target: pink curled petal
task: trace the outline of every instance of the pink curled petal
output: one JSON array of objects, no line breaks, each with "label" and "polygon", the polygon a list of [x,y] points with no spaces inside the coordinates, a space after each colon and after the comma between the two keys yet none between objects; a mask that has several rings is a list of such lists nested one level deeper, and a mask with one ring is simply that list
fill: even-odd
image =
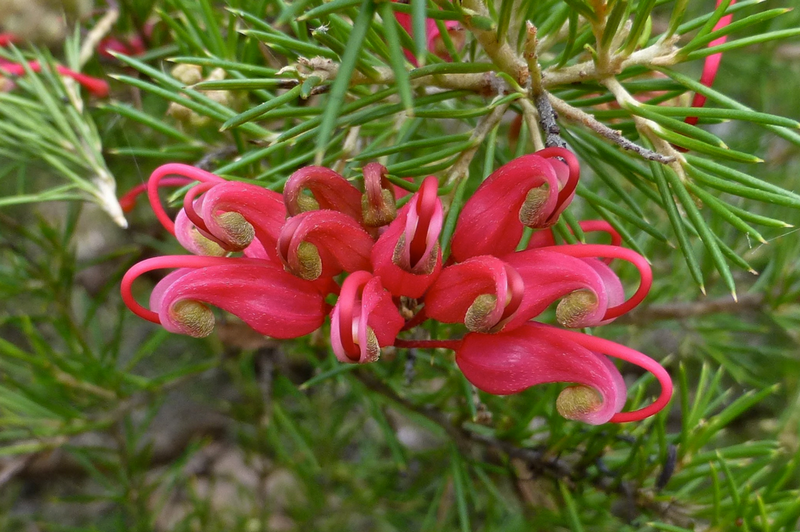
[{"label": "pink curled petal", "polygon": [[438,240],[443,223],[443,215],[441,202],[437,196],[438,185],[435,178],[431,176],[425,180],[419,190],[398,213],[397,217],[381,235],[372,248],[371,259],[374,273],[381,277],[383,286],[395,296],[404,296],[416,298],[422,296],[435,280],[441,270],[441,251]]},{"label": "pink curled petal", "polygon": [[295,338],[312,332],[322,325],[325,315],[323,298],[313,285],[267,263],[256,265],[230,259],[232,264],[205,267],[186,273],[172,282],[160,296],[159,315],[162,324],[168,331],[186,334],[185,326],[175,320],[170,311],[178,302],[188,300],[213,305],[237,316],[259,333],[279,339]]},{"label": "pink curled petal", "polygon": [[444,217],[441,202],[437,197],[438,183],[435,177],[429,176],[423,183],[418,192],[407,204],[408,210],[403,234],[405,243],[402,250],[400,259],[402,263],[400,266],[415,274],[424,269],[434,260],[434,256],[439,248],[438,238],[442,230]]},{"label": "pink curled petal", "polygon": [[374,332],[381,347],[392,346],[396,338],[405,322],[393,301],[390,293],[384,289],[380,277],[374,277],[365,285],[362,295],[362,315],[367,316],[367,323]]},{"label": "pink curled petal", "polygon": [[297,171],[290,176],[285,185],[283,195],[286,209],[290,216],[294,216],[311,209],[305,208],[301,205],[305,189],[310,191],[319,209],[339,211],[360,222],[362,217],[361,210],[361,192],[340,174],[327,168],[316,166],[308,166]]},{"label": "pink curled petal", "polygon": [[210,233],[224,242],[229,238],[226,229],[219,223],[219,215],[228,212],[234,212],[240,214],[254,229],[256,238],[260,241],[264,249],[272,256],[275,248],[280,231],[286,217],[286,212],[281,194],[262,187],[234,181],[219,183],[206,192],[203,198],[201,215]]},{"label": "pink curled petal", "polygon": [[182,268],[169,273],[156,284],[151,293],[149,303],[149,308],[157,310],[160,308],[163,300],[164,294],[169,287],[179,279],[189,273],[196,270],[192,268]]},{"label": "pink curled petal", "polygon": [[[615,307],[625,302],[625,294],[623,285],[617,274],[602,260],[589,258],[587,259],[580,259],[597,272],[602,280],[607,298],[607,308]],[[602,320],[593,326],[598,326],[607,324],[612,322],[615,318]]]},{"label": "pink curled petal", "polygon": [[517,327],[540,314],[556,301],[576,291],[584,290],[593,293],[596,299],[596,306],[570,325],[576,327],[589,327],[601,323],[608,306],[608,298],[603,280],[596,270],[581,259],[563,255],[549,248],[520,251],[502,258],[522,277],[525,288],[521,303],[514,315],[504,326],[503,330],[508,331]]},{"label": "pink curled petal", "polygon": [[524,225],[520,220],[520,211],[525,203],[529,191],[547,186],[547,196],[536,209],[536,215],[531,218],[532,227],[544,227],[546,220],[556,207],[558,196],[558,179],[551,163],[536,154],[529,154],[518,158],[499,168],[486,179],[466,203],[459,217],[452,241],[452,255],[459,263],[472,256],[487,255],[500,256],[514,251],[522,235]]},{"label": "pink curled petal", "polygon": [[329,210],[303,212],[289,219],[282,230],[278,242],[278,253],[291,272],[307,278],[308,263],[303,263],[299,254],[301,244],[305,243],[314,245],[321,261],[321,277],[331,277],[344,271],[351,272],[370,269],[370,255],[373,244],[372,238],[352,217],[340,212]]},{"label": "pink curled petal", "polygon": [[393,302],[390,294],[382,287],[380,279],[365,271],[360,271],[352,274],[345,279],[339,298],[331,313],[331,344],[337,359],[346,363],[366,363],[375,361],[378,354],[375,350],[376,346],[370,346],[370,328],[374,334],[379,347],[392,345],[404,322]]},{"label": "pink curled petal", "polygon": [[243,255],[248,258],[267,260],[274,260],[274,252],[272,257],[266,250],[263,245],[258,239],[254,239],[248,247],[243,250]]},{"label": "pink curled petal", "polygon": [[[196,255],[213,256],[224,256],[228,252],[216,242],[214,237],[197,227],[189,218],[185,210],[181,209],[176,216],[174,224],[176,240],[188,251]],[[195,202],[195,208],[198,208],[202,201],[202,197]]]},{"label": "pink curled petal", "polygon": [[488,256],[471,257],[464,262],[444,268],[425,296],[425,311],[427,316],[445,323],[464,323],[467,312],[477,297],[486,294],[495,296],[497,300],[495,306],[485,318],[486,323],[493,326],[499,322],[504,310],[508,285],[505,263],[496,257]]},{"label": "pink curled petal", "polygon": [[586,423],[598,425],[608,422],[623,407],[626,390],[621,376],[615,366],[603,356],[584,347],[566,338],[552,334],[556,328],[532,322],[510,331],[497,334],[487,334],[471,333],[465,336],[456,354],[456,362],[467,379],[478,388],[488,393],[499,395],[516,394],[534,385],[559,382],[579,384],[593,388],[602,397],[602,403],[594,409],[574,418]]}]

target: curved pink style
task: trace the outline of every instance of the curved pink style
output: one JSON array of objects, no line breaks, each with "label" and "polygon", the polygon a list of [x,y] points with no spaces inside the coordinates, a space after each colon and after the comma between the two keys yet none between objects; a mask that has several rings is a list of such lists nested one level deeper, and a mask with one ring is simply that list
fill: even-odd
[{"label": "curved pink style", "polygon": [[656,361],[637,351],[626,346],[601,338],[567,330],[552,328],[551,334],[556,338],[562,338],[576,343],[587,349],[632,363],[653,374],[661,386],[661,391],[657,399],[650,405],[635,411],[615,414],[609,421],[616,423],[639,421],[656,414],[666,406],[671,399],[673,391],[673,385],[670,377],[666,370]]},{"label": "curved pink style", "polygon": [[380,354],[380,347],[392,345],[404,322],[393,302],[391,296],[382,286],[379,278],[365,271],[358,271],[348,276],[343,283],[338,300],[331,313],[331,346],[338,360],[347,363],[366,363],[376,361]]},{"label": "curved pink style", "polygon": [[572,418],[591,424],[602,424],[608,422],[624,407],[626,396],[626,387],[618,370],[607,358],[579,344],[573,339],[556,334],[560,329],[536,323],[528,323],[512,331],[492,335],[473,333],[466,335],[456,353],[456,362],[466,378],[479,389],[492,394],[501,395],[517,394],[534,385],[558,382],[576,383],[593,388],[602,398],[601,402],[583,411],[573,412]]},{"label": "curved pink style", "polygon": [[[131,212],[136,206],[139,196],[143,193],[147,192],[148,183],[141,183],[131,189],[118,199],[119,203],[125,213]],[[169,178],[161,179],[159,183],[159,187],[179,187],[184,186],[192,182],[192,179],[181,177],[174,178]]]},{"label": "curved pink style", "polygon": [[[700,82],[707,87],[711,87],[715,79],[723,55],[722,52],[708,56],[705,60],[703,71],[701,75]],[[733,15],[731,14],[722,17],[713,28],[712,31],[716,31],[725,27],[732,21]],[[699,93],[695,93],[692,103],[692,107],[703,107],[706,101],[706,97]],[[727,41],[727,36],[723,36],[709,43],[710,48],[723,44]],[[690,116],[685,118],[685,122],[692,125],[696,125],[698,121],[698,117],[694,116]],[[723,0],[717,0],[716,6],[719,7]],[[736,0],[731,0],[729,6],[733,6]]]},{"label": "curved pink style", "polygon": [[441,269],[441,251],[438,240],[443,224],[443,214],[441,202],[437,196],[438,183],[435,177],[429,176],[423,182],[418,191],[399,212],[397,218],[392,222],[374,245],[371,254],[373,269],[376,275],[381,277],[383,284],[394,296],[421,297],[435,280]]},{"label": "curved pink style", "polygon": [[372,237],[352,218],[338,211],[321,210],[301,213],[288,219],[282,229],[277,243],[278,255],[289,271],[302,278],[312,280],[322,277],[331,277],[344,271],[351,272],[370,269],[370,255],[373,244]]},{"label": "curved pink style", "polygon": [[[559,320],[563,325],[571,327],[590,327],[598,325],[605,320],[609,309],[609,288],[599,272],[584,260],[567,256],[554,251],[562,246],[551,247],[513,253],[502,258],[517,271],[524,284],[524,294],[517,310],[504,325],[503,330],[511,330],[536,317],[561,298],[568,298],[560,303],[558,308]],[[616,286],[610,286],[617,300],[622,285],[617,279]],[[573,294],[586,294],[584,298],[574,296]]]},{"label": "curved pink style", "polygon": [[652,270],[646,259],[637,253],[624,247],[595,244],[578,244],[555,246],[539,249],[547,250],[578,258],[592,259],[601,257],[621,259],[631,263],[636,267],[640,274],[640,283],[635,293],[626,301],[608,309],[603,319],[608,320],[618,317],[628,312],[642,302],[647,295],[652,285]]},{"label": "curved pink style", "polygon": [[[611,239],[610,245],[619,246],[622,242],[622,237],[606,220],[587,220],[578,222],[580,227],[585,233],[599,232],[608,234]],[[526,249],[532,249],[556,245],[556,241],[552,228],[546,228],[538,231],[533,234]],[[602,261],[608,265],[612,262],[613,258],[603,258]]]},{"label": "curved pink style", "polygon": [[[288,179],[284,187],[283,196],[287,212],[291,216],[295,216],[303,212],[320,209],[339,211],[360,222],[362,218],[361,199],[361,192],[341,175],[333,170],[318,166],[309,166],[296,171]],[[311,196],[304,194],[306,190],[310,192]]]},{"label": "curved pink style", "polygon": [[[572,198],[579,178],[578,162],[570,151],[559,148],[548,148],[539,152],[520,157],[499,168],[486,179],[466,203],[459,217],[452,241],[452,255],[458,263],[474,256],[485,255],[501,256],[514,251],[522,235],[524,226],[539,228],[547,227],[553,224]],[[554,157],[563,157],[567,162],[567,166]]]},{"label": "curved pink style", "polygon": [[[133,267],[123,276],[122,293],[126,305],[139,316],[162,325],[169,331],[196,336],[208,335],[213,325],[213,316],[204,304],[214,305],[237,316],[259,333],[276,338],[295,338],[312,332],[322,325],[325,314],[325,306],[322,296],[313,284],[297,278],[270,263],[248,259],[184,256],[168,256],[144,260]],[[164,268],[183,268],[164,278],[153,291],[150,304],[159,307],[157,312],[143,308],[132,298],[131,285],[136,278],[145,272]],[[182,314],[180,303],[193,303],[189,314]]]},{"label": "curved pink style", "polygon": [[168,163],[155,169],[148,180],[147,187],[148,198],[155,215],[164,228],[173,235],[175,234],[175,224],[165,211],[158,194],[159,189],[163,186],[161,182],[171,181],[176,178],[169,178],[166,176],[179,176],[187,180],[191,181],[219,183],[225,183],[226,180],[216,175],[201,169],[189,165],[178,163]]}]

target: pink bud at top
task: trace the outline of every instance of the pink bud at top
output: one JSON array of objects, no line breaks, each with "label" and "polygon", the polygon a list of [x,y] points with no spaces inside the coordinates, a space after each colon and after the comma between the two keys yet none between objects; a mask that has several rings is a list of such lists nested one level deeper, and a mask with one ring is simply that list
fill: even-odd
[{"label": "pink bud at top", "polygon": [[369,163],[363,169],[365,192],[361,200],[364,225],[368,227],[379,227],[390,224],[396,217],[397,213],[394,186],[387,178],[387,169],[379,163]]},{"label": "pink bud at top", "polygon": [[[504,165],[489,176],[465,205],[459,217],[452,241],[452,256],[459,262],[473,256],[486,255],[500,256],[514,251],[522,235],[524,226],[539,228],[551,226],[573,197],[579,174],[577,162],[569,151],[558,148],[548,148],[539,152],[520,157]],[[556,156],[565,158],[570,166],[565,166]]]},{"label": "pink bud at top", "polygon": [[404,322],[392,300],[391,295],[382,287],[380,279],[363,270],[348,276],[343,283],[339,298],[331,314],[331,346],[338,360],[347,363],[365,363],[377,360],[380,354],[380,347],[392,345]]},{"label": "pink bud at top", "polygon": [[370,254],[373,244],[372,237],[352,218],[340,212],[324,210],[302,213],[287,220],[281,232],[278,242],[278,253],[288,270],[299,277],[308,280],[314,280],[321,277],[331,277],[345,271],[352,272],[370,268]]},{"label": "pink bud at top", "polygon": [[318,210],[332,210],[341,212],[360,222],[362,218],[361,211],[361,192],[337,172],[324,167],[310,166],[301,169],[292,174],[287,181],[284,188],[283,196],[287,212],[291,216],[295,216],[303,212]]},{"label": "pink bud at top", "polygon": [[489,256],[472,257],[461,263],[444,268],[434,284],[425,295],[425,314],[429,317],[445,323],[464,323],[469,330],[475,332],[495,332],[503,326],[506,320],[513,315],[523,300],[525,287],[522,278],[510,265],[495,257]]},{"label": "pink bud at top", "polygon": [[466,335],[456,353],[456,362],[467,379],[478,388],[489,393],[499,395],[515,394],[537,384],[560,382],[576,383],[591,389],[565,391],[565,398],[559,401],[559,412],[566,417],[592,424],[604,424],[625,406],[626,388],[621,375],[614,365],[605,357],[557,334],[560,329],[532,322],[510,331],[492,335],[473,333]]},{"label": "pink bud at top", "polygon": [[[198,337],[207,336],[214,328],[214,315],[207,305],[216,306],[237,316],[259,333],[276,338],[295,338],[315,331],[324,321],[325,306],[322,296],[313,284],[291,275],[278,266],[268,262],[222,257],[166,256],[146,260],[136,264],[125,275],[122,282],[123,299],[130,309],[145,319],[161,324],[169,331]],[[164,278],[153,291],[151,298],[151,310],[143,309],[131,296],[131,285],[140,274],[160,268],[182,268]]]},{"label": "pink bud at top", "polygon": [[441,202],[437,195],[438,183],[435,177],[430,176],[423,181],[419,190],[399,212],[397,217],[380,237],[372,249],[372,263],[375,274],[381,277],[383,284],[394,296],[421,297],[436,278],[441,268],[441,252],[438,240],[443,224],[443,214]]}]

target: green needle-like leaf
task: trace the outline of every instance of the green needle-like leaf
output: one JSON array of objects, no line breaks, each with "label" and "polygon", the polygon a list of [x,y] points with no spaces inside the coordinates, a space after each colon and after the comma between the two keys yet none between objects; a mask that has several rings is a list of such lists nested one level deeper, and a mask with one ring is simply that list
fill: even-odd
[{"label": "green needle-like leaf", "polygon": [[369,25],[373,16],[374,5],[372,0],[363,0],[360,10],[347,43],[347,47],[339,68],[336,79],[333,84],[328,98],[325,111],[321,118],[318,134],[316,159],[321,160],[323,152],[331,136],[343,104],[350,80],[355,69],[356,62]]}]

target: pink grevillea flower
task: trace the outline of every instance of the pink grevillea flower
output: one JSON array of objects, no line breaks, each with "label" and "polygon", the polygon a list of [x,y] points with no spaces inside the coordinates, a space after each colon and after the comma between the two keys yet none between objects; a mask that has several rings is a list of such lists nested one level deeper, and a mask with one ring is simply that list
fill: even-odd
[{"label": "pink grevillea flower", "polygon": [[0,47],[5,47],[12,43],[18,42],[19,38],[15,35],[10,33],[0,33]]},{"label": "pink grevillea flower", "polygon": [[366,363],[376,361],[380,355],[380,348],[392,345],[404,322],[392,300],[391,295],[382,287],[380,279],[365,271],[359,271],[348,276],[343,283],[338,300],[331,314],[331,346],[338,360],[347,363]]},{"label": "pink grevillea flower", "polygon": [[[465,376],[473,385],[486,392],[498,395],[515,394],[537,384],[559,382],[573,382],[579,385],[566,388],[558,397],[557,408],[561,416],[591,424],[637,421],[655,414],[669,402],[672,394],[672,384],[668,374],[659,364],[639,352],[607,340],[532,322],[508,332],[494,335],[474,333],[467,334],[456,349],[456,362]],[[653,373],[661,385],[661,394],[653,404],[634,412],[621,413],[626,398],[626,388],[620,373],[604,354],[633,363]]]},{"label": "pink grevillea flower", "polygon": [[[276,338],[295,338],[312,332],[322,325],[326,311],[323,297],[313,284],[290,274],[270,262],[244,258],[181,256],[167,256],[149,259],[136,264],[123,277],[121,288],[123,299],[128,307],[140,317],[161,325],[169,331],[202,338],[212,332],[215,320],[212,312],[207,305],[214,305],[237,316],[259,333]],[[152,292],[149,310],[135,302],[131,290],[132,284],[137,277],[149,271],[165,268],[181,268],[163,278]]]},{"label": "pink grevillea flower", "polygon": [[[711,87],[713,83],[720,65],[723,53],[722,52],[708,56],[705,60],[703,71],[700,80],[701,83],[707,87]],[[716,31],[721,29],[728,25],[732,21],[733,15],[731,14],[722,17],[713,28],[712,31]],[[703,107],[707,97],[697,92],[693,98],[692,107]],[[709,43],[709,47],[713,48],[726,42],[728,36],[723,36]],[[694,116],[690,116],[685,119],[685,122],[694,125],[698,123],[698,117]],[[723,0],[717,0],[716,6],[719,7]],[[731,0],[729,6],[733,6],[736,0]]]},{"label": "pink grevillea flower", "polygon": [[288,219],[282,229],[277,244],[278,254],[290,272],[306,280],[315,280],[322,276],[331,277],[344,271],[353,272],[370,268],[370,257],[373,244],[372,237],[352,218],[340,212],[327,210],[320,210],[301,213]]},{"label": "pink grevillea flower", "polygon": [[[278,261],[275,249],[286,214],[282,196],[276,192],[254,185],[226,180],[209,172],[185,164],[171,163],[158,168],[152,173],[147,186],[148,198],[157,218],[168,231],[177,237],[183,246],[193,253],[213,255],[222,254],[218,251],[245,251],[246,255]],[[158,193],[161,187],[180,183],[180,179],[199,181],[198,185],[189,190],[184,200],[184,208],[173,222],[161,204]],[[167,177],[176,175],[181,177]]]},{"label": "pink grevillea flower", "polygon": [[[426,18],[427,49],[439,57],[447,61],[452,60],[444,44],[438,25],[434,19]],[[457,21],[448,20],[443,22],[456,49],[459,50],[463,47],[465,40],[464,32]],[[409,35],[413,37],[413,27],[412,18],[410,14],[395,11],[395,15],[396,19],[400,25]],[[406,49],[404,52],[407,58],[412,64],[417,65],[417,60],[412,51]]]},{"label": "pink grevillea flower", "polygon": [[[572,153],[562,148],[547,148],[536,153],[520,157],[499,168],[486,179],[464,206],[455,229],[451,247],[453,259],[463,261],[470,257],[482,255],[500,256],[514,251],[522,235],[524,227],[545,228],[555,223],[574,195],[580,173],[578,162]],[[555,158],[562,158],[566,164]]]},{"label": "pink grevillea flower", "polygon": [[441,270],[442,262],[441,251],[438,240],[443,224],[443,212],[441,202],[437,196],[438,184],[435,177],[429,176],[423,182],[419,189],[399,211],[396,219],[392,222],[374,245],[371,254],[374,273],[381,277],[383,286],[395,296],[405,296],[415,298],[422,296],[435,280]]},{"label": "pink grevillea flower", "polygon": [[[89,91],[92,95],[103,98],[109,96],[109,86],[106,81],[76,72],[60,65],[56,65],[55,68],[60,75],[73,79]],[[26,68],[21,64],[0,60],[0,73],[17,76],[23,76],[26,72]],[[27,63],[28,68],[35,73],[41,72],[42,68],[38,60]]]},{"label": "pink grevillea flower", "polygon": [[[567,327],[590,327],[604,324],[640,303],[651,287],[652,274],[647,262],[635,252],[615,246],[595,245],[577,245],[573,246],[557,246],[518,252],[499,258],[488,256],[473,257],[461,263],[446,267],[425,296],[426,316],[447,323],[462,323],[473,332],[492,333],[511,330],[538,316],[552,304],[560,299],[556,312],[558,322]],[[642,279],[639,288],[629,300],[625,301],[623,288],[618,276],[606,265],[594,257],[607,256],[629,260],[640,270]]]},{"label": "pink grevillea flower", "polygon": [[292,174],[286,182],[283,194],[286,210],[291,217],[307,211],[324,210],[339,211],[360,222],[362,218],[361,207],[361,192],[340,174],[327,168],[316,166],[309,166],[301,169]]}]

